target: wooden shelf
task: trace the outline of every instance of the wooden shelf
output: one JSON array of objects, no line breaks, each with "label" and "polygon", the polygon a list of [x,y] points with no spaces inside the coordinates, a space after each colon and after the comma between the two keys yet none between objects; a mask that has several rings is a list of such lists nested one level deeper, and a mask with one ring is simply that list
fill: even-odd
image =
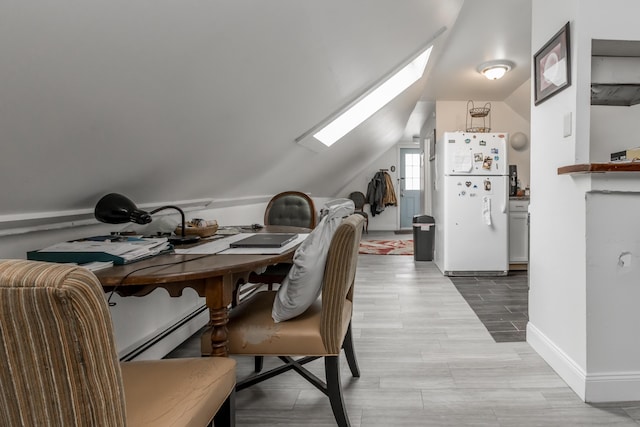
[{"label": "wooden shelf", "polygon": [[570,165],[561,167],[558,168],[558,175],[580,173],[595,173],[618,172],[640,172],[640,162],[609,162],[607,163],[594,163]]}]

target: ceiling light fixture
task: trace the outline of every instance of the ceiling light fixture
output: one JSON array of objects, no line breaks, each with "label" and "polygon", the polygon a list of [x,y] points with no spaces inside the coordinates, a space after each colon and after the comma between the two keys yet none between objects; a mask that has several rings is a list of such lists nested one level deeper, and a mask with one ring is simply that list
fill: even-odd
[{"label": "ceiling light fixture", "polygon": [[484,75],[487,79],[492,80],[496,80],[501,78],[516,65],[512,62],[507,60],[495,60],[480,64],[477,68],[478,72]]}]

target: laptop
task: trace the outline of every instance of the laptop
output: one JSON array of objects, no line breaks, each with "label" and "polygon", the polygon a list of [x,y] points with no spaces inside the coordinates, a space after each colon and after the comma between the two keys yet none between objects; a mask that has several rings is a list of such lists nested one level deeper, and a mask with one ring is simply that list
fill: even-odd
[{"label": "laptop", "polygon": [[281,247],[295,240],[298,236],[298,234],[292,233],[258,233],[251,236],[229,244],[231,248],[276,248]]}]

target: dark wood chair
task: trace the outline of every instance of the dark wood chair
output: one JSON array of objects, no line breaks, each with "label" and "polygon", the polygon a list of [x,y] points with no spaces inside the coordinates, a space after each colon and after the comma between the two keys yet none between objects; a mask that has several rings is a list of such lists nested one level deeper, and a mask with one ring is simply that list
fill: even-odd
[{"label": "dark wood chair", "polygon": [[361,192],[357,191],[350,193],[349,198],[354,202],[355,208],[355,213],[359,214],[365,218],[365,227],[364,229],[367,234],[368,232],[368,223],[369,219],[368,214],[364,211],[364,207],[366,203],[366,196]]}]

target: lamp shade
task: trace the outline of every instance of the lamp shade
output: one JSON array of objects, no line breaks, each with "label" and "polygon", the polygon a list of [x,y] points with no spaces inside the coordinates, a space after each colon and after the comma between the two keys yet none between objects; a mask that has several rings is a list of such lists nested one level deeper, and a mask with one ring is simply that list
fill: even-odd
[{"label": "lamp shade", "polygon": [[94,212],[95,218],[104,223],[115,224],[133,222],[139,224],[149,224],[152,220],[151,215],[145,211],[138,209],[132,201],[123,195],[115,193],[110,193],[101,198],[96,205]]},{"label": "lamp shade", "polygon": [[524,150],[527,146],[528,142],[528,138],[527,137],[524,133],[520,132],[516,132],[511,136],[510,140],[510,144],[512,148],[518,151],[520,151]]}]

